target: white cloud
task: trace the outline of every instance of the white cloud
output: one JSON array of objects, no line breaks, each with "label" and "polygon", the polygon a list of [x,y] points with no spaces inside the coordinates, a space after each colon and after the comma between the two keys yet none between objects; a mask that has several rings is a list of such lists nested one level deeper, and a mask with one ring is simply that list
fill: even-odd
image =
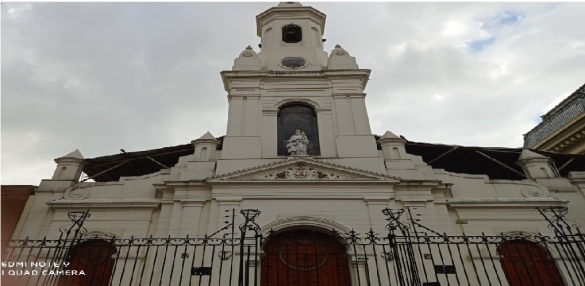
[{"label": "white cloud", "polygon": [[13,3],[5,2],[7,3],[2,3],[3,6],[6,6],[6,11],[9,17],[14,19],[15,18],[21,15],[22,12],[25,12],[33,7],[30,3]]},{"label": "white cloud", "polygon": [[445,25],[445,27],[442,31],[442,34],[446,36],[459,36],[467,33],[468,31],[468,27],[463,23],[459,21],[455,21],[451,20],[452,21],[448,21]]},{"label": "white cloud", "polygon": [[[3,3],[2,15],[2,184],[38,184],[41,178],[50,177],[54,166],[53,159],[78,148],[88,157],[116,154],[120,148],[132,151],[184,144],[208,131],[217,136],[225,134],[228,105],[219,72],[231,68],[234,59],[249,44],[258,51],[254,17],[275,3]],[[482,146],[522,146],[522,134],[534,126],[534,119],[585,82],[585,29],[574,28],[585,16],[585,3],[360,3],[322,3],[306,3],[327,14],[325,50],[329,52],[338,42],[356,58],[360,67],[372,69],[366,100],[373,132],[379,135],[389,130],[415,141]]]}]

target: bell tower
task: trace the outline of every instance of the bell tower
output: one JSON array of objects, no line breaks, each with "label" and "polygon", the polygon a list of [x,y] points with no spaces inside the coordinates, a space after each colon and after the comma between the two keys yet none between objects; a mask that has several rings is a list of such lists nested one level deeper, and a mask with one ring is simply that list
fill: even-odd
[{"label": "bell tower", "polygon": [[326,15],[312,7],[304,6],[297,2],[282,2],[276,7],[272,7],[256,16],[257,34],[261,39],[260,49],[258,53],[250,46],[246,47],[235,60],[232,70],[220,72],[229,101],[228,125],[216,171],[220,174],[296,156],[305,156],[378,172],[385,172],[384,162],[379,154],[370,126],[366,108],[364,92],[371,70],[358,68],[355,58],[338,44],[330,53],[324,52],[323,37]]},{"label": "bell tower", "polygon": [[323,49],[323,36],[326,15],[311,7],[306,7],[297,2],[281,2],[278,6],[269,9],[256,17],[257,29],[257,34],[261,39],[261,51],[258,55],[260,59],[262,68],[272,70],[286,70],[292,68],[302,68],[305,70],[321,70],[327,67],[327,54]]}]

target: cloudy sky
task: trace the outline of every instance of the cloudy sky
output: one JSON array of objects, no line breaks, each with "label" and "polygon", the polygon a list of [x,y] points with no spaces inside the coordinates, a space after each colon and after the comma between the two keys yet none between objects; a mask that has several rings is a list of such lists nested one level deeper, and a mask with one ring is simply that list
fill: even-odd
[{"label": "cloudy sky", "polygon": [[[1,5],[2,86],[1,90],[2,184],[38,184],[42,178],[50,178],[55,166],[53,159],[78,149],[88,158],[119,153],[121,148],[127,151],[138,151],[188,143],[208,131],[217,136],[225,135],[228,105],[219,72],[230,69],[234,60],[247,45],[257,48],[255,16],[277,3],[31,3],[5,3]],[[327,14],[325,50],[329,52],[339,43],[356,59],[361,68],[372,69],[366,100],[373,132],[379,135],[389,130],[413,141],[478,146],[520,147],[524,134],[538,123],[541,115],[585,83],[585,30],[579,25],[585,18],[585,3],[302,3],[314,7]]]}]

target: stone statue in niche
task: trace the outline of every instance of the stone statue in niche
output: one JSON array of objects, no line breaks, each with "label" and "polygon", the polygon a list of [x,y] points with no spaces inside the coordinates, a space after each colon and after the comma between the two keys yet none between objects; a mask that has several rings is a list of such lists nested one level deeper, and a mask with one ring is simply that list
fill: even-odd
[{"label": "stone statue in niche", "polygon": [[307,149],[307,147],[309,143],[309,141],[305,133],[305,132],[298,128],[294,130],[294,133],[287,142],[286,147],[290,156],[308,156]]}]

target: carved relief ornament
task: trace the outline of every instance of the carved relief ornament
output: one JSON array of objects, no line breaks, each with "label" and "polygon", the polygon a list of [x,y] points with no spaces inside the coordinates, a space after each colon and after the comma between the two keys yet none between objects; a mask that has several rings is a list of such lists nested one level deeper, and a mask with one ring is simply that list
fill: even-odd
[{"label": "carved relief ornament", "polygon": [[249,179],[260,178],[264,179],[287,180],[320,180],[343,179],[347,179],[354,178],[350,176],[338,174],[330,171],[323,170],[319,170],[301,163],[281,170],[277,170],[263,175],[257,176],[249,177]]},{"label": "carved relief ornament", "polygon": [[80,188],[78,184],[77,186],[71,187],[66,190],[63,196],[64,199],[68,199],[81,200],[85,199],[89,197],[89,190],[85,188]]}]

